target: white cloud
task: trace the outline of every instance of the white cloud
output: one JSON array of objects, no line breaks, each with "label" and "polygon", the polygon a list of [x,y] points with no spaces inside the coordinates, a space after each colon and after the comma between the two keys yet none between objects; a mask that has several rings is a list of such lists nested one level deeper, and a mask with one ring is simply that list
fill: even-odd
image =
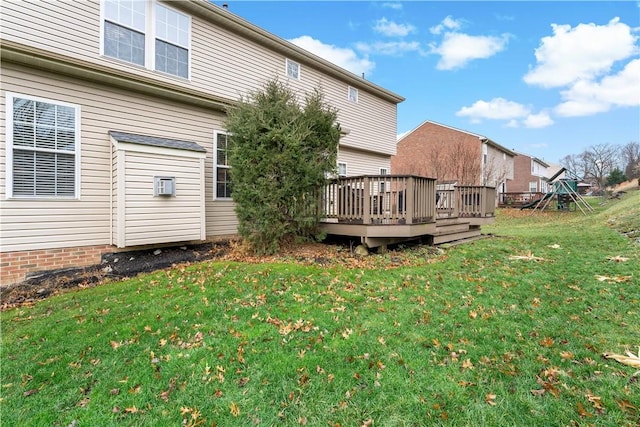
[{"label": "white cloud", "polygon": [[473,36],[461,33],[446,33],[440,46],[431,45],[431,52],[442,56],[436,67],[441,70],[449,70],[463,67],[469,62],[476,59],[485,59],[490,57],[503,50],[506,46],[510,37],[507,33],[499,37],[491,36]]},{"label": "white cloud", "polygon": [[370,54],[393,55],[400,55],[406,52],[416,52],[423,54],[419,42],[376,42],[374,43],[357,43],[355,48],[364,53]]},{"label": "white cloud", "polygon": [[371,61],[365,57],[358,57],[357,53],[353,50],[348,48],[343,48],[332,45],[326,44],[309,36],[305,35],[288,41],[306,50],[351,72],[360,75],[363,73],[370,74],[375,67],[375,62]]},{"label": "white cloud", "polygon": [[547,112],[541,112],[537,114],[531,114],[526,117],[523,121],[524,126],[528,128],[542,128],[547,127],[553,124],[555,122],[551,118]]},{"label": "white cloud", "polygon": [[446,30],[454,31],[460,29],[462,24],[462,20],[456,20],[449,16],[445,17],[441,23],[435,26],[431,27],[429,31],[433,34],[437,35],[441,33]]},{"label": "white cloud", "polygon": [[383,8],[387,8],[395,10],[401,10],[403,7],[402,3],[388,2],[386,2],[382,4],[382,5]]},{"label": "white cloud", "polygon": [[456,114],[456,116],[466,116],[473,120],[477,121],[483,119],[492,119],[507,120],[516,119],[528,116],[531,113],[529,108],[521,104],[501,98],[495,98],[488,102],[481,100],[475,102],[472,106],[461,108]]},{"label": "white cloud", "polygon": [[564,102],[557,106],[554,112],[561,116],[585,116],[607,111],[616,106],[628,107],[633,106],[640,106],[640,59],[635,59],[627,64],[618,74],[604,77],[599,82],[584,80],[577,82],[567,90],[560,92]]},{"label": "white cloud", "polygon": [[374,31],[389,37],[403,37],[415,32],[416,28],[410,24],[399,24],[395,22],[390,21],[383,17],[376,22],[373,28]]},{"label": "white cloud", "polygon": [[638,49],[635,45],[638,38],[629,26],[620,22],[619,18],[613,18],[607,25],[585,24],[580,24],[573,28],[569,25],[562,25],[552,24],[553,35],[542,38],[540,47],[535,50],[537,65],[524,76],[524,81],[529,84],[545,87],[556,87],[565,86],[580,80],[592,79],[608,72],[616,61],[623,60],[637,53]]}]

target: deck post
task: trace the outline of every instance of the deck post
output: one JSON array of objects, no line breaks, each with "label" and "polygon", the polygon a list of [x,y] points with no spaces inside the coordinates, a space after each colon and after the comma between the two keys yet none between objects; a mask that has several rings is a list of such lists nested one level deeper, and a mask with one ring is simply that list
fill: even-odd
[{"label": "deck post", "polygon": [[459,217],[460,211],[460,207],[462,198],[460,188],[457,186],[454,187],[453,200],[453,212],[452,216],[455,218]]},{"label": "deck post", "polygon": [[413,176],[409,176],[407,179],[406,184],[406,224],[413,224],[413,218],[415,207],[414,184],[415,180]]},{"label": "deck post", "polygon": [[370,178],[366,175],[363,180],[363,187],[362,191],[363,199],[363,224],[371,224],[371,204],[372,194],[370,182]]}]

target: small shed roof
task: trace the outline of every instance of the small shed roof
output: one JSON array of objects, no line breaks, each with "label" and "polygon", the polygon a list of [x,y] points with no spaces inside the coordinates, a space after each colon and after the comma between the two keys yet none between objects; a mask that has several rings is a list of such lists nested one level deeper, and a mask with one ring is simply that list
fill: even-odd
[{"label": "small shed roof", "polygon": [[157,137],[134,134],[115,131],[109,131],[110,136],[119,142],[123,142],[130,143],[160,147],[184,150],[200,152],[206,152],[206,149],[194,142]]}]

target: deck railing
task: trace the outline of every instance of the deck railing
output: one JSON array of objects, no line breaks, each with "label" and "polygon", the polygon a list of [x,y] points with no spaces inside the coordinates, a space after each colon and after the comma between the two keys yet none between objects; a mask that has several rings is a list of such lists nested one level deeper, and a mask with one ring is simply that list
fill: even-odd
[{"label": "deck railing", "polygon": [[505,193],[501,193],[499,196],[498,206],[503,207],[519,207],[526,204],[539,199],[544,196],[545,193],[539,192],[507,192]]},{"label": "deck railing", "polygon": [[455,189],[457,197],[458,217],[489,217],[494,216],[496,201],[496,191],[494,187],[474,186],[456,186]]},{"label": "deck railing", "polygon": [[436,190],[436,179],[403,175],[366,175],[368,176],[342,177],[329,183],[322,191],[320,205],[324,210],[323,215],[327,221],[357,224],[420,224],[434,222],[436,218],[475,217],[481,218],[495,216],[496,192],[494,187],[474,186],[456,186],[451,190]]},{"label": "deck railing", "polygon": [[435,221],[435,179],[414,176],[400,175],[366,175],[368,176],[341,177],[327,185],[322,193],[320,206],[324,208],[324,215],[327,219],[341,222],[361,224],[415,224],[426,223]]},{"label": "deck railing", "polygon": [[436,212],[438,218],[457,217],[457,200],[455,196],[455,192],[454,188],[449,190],[438,190],[436,196]]}]

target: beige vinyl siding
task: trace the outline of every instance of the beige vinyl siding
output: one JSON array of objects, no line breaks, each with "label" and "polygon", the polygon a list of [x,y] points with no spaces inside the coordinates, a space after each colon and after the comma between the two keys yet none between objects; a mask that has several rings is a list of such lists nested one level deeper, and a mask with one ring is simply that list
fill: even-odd
[{"label": "beige vinyl siding", "polygon": [[[3,38],[89,61],[105,64],[117,69],[202,91],[234,101],[263,86],[266,81],[277,78],[302,95],[318,87],[322,89],[327,101],[339,110],[339,123],[350,131],[341,144],[357,149],[376,151],[390,155],[395,154],[397,109],[394,103],[386,101],[359,87],[314,69],[310,62],[294,58],[301,66],[301,80],[288,79],[285,74],[285,56],[255,42],[209,22],[198,16],[192,16],[191,67],[191,81],[181,79],[111,58],[100,56],[100,3],[88,0],[49,2],[24,0],[4,2],[2,18]],[[358,103],[348,102],[347,90],[350,85],[358,89]],[[180,2],[170,5],[180,8]]]},{"label": "beige vinyl siding", "polygon": [[[170,154],[155,154],[135,152],[136,146],[126,150],[118,149],[116,156],[124,156],[117,164],[124,166],[124,182],[119,182],[119,188],[124,194],[119,194],[118,203],[124,204],[117,213],[123,212],[124,218],[117,217],[118,227],[123,227],[116,243],[120,247],[184,241],[199,240],[203,237],[203,220],[204,210],[201,185],[204,163],[200,158],[182,157],[180,150],[171,150]],[[168,176],[175,177],[175,197],[154,197],[154,176]],[[132,144],[118,144],[118,148],[122,145]]]},{"label": "beige vinyl siding", "polygon": [[[0,233],[1,251],[11,251],[108,244],[113,240],[110,231],[112,180],[115,166],[112,162],[111,144],[108,132],[112,130],[195,142],[207,150],[205,162],[205,188],[207,237],[236,233],[237,224],[232,202],[218,202],[213,200],[213,130],[222,129],[223,115],[214,111],[181,105],[149,96],[136,95],[132,93],[7,64],[3,64],[1,73],[3,104],[5,91],[76,104],[81,107],[81,191],[79,200],[25,199],[6,200],[5,183],[5,163],[6,159],[4,133],[1,135],[0,160],[2,171],[2,212]],[[114,203],[113,210],[118,210]]]},{"label": "beige vinyl siding", "polygon": [[380,168],[386,168],[389,174],[390,168],[390,157],[371,153],[362,152],[340,146],[338,157],[338,162],[343,162],[347,164],[347,176],[370,175],[380,175]]}]

